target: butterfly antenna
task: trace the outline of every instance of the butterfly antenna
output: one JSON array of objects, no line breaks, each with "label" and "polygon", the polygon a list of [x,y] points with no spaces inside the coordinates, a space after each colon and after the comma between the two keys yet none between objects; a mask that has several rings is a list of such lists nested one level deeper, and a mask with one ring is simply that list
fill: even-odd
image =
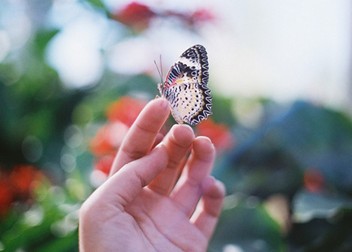
[{"label": "butterfly antenna", "polygon": [[161,75],[161,83],[163,80],[163,76],[162,61],[162,56],[160,53],[159,60]]},{"label": "butterfly antenna", "polygon": [[[162,67],[161,64],[159,69],[157,62],[154,60],[154,63],[159,74],[160,78],[160,83],[164,82],[163,81],[162,71]],[[161,55],[160,56],[161,58]]]}]

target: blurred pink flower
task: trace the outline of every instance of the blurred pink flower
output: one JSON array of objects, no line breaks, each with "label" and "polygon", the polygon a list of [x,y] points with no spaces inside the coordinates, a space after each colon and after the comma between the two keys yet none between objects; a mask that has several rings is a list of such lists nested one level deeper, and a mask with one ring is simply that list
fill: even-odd
[{"label": "blurred pink flower", "polygon": [[37,187],[41,183],[46,179],[43,173],[36,167],[32,165],[25,164],[21,165],[16,165],[12,170],[8,172],[4,172],[0,170],[0,218],[5,216],[11,208],[13,202],[17,201],[22,202],[26,202],[30,199],[33,199],[33,192]]},{"label": "blurred pink flower", "polygon": [[205,23],[213,22],[215,20],[215,16],[210,10],[203,8],[188,13],[173,11],[174,10],[168,11],[167,11],[161,14],[163,16],[176,18],[183,22],[191,28],[192,28],[196,27]]},{"label": "blurred pink flower", "polygon": [[34,166],[25,164],[23,165],[18,165],[14,167],[10,174],[9,179],[12,186],[14,190],[16,197],[22,200],[25,200],[31,197],[34,189],[38,186],[38,184],[44,180],[45,178],[44,174]]},{"label": "blurred pink flower", "polygon": [[216,123],[210,118],[206,119],[208,120],[203,121],[199,124],[197,126],[196,131],[198,135],[206,136],[210,138],[214,145],[216,149],[220,152],[228,149],[234,146],[234,137],[231,132],[227,125],[218,123]]},{"label": "blurred pink flower", "polygon": [[95,136],[91,139],[90,144],[90,149],[93,154],[98,157],[102,156],[107,155],[115,154],[121,144],[124,137],[128,130],[128,126],[120,122],[112,122],[114,123],[109,123],[102,126],[97,132]]},{"label": "blurred pink flower", "polygon": [[120,10],[116,13],[114,15],[114,19],[124,24],[134,30],[138,32],[142,31],[149,27],[149,25],[151,21],[155,16],[156,15],[154,11],[152,11],[150,7],[144,4],[139,3],[135,1],[133,1],[125,6]]},{"label": "blurred pink flower", "polygon": [[0,175],[0,219],[6,215],[7,214],[11,207],[11,205],[14,200],[15,196],[10,183],[8,179],[5,175],[1,174]]},{"label": "blurred pink flower", "polygon": [[211,22],[215,20],[215,16],[211,10],[205,8],[201,8],[196,10],[192,12],[182,12],[171,10],[163,10],[157,11],[153,10],[150,6],[134,1],[125,6],[114,14],[113,13],[113,18],[129,27],[133,30],[137,32],[142,32],[149,27],[152,20],[157,17],[162,18],[172,18],[177,19],[189,26],[190,28],[194,28],[194,27],[204,23]]},{"label": "blurred pink flower", "polygon": [[124,96],[109,105],[106,111],[108,122],[100,128],[91,140],[89,145],[91,153],[95,156],[96,160],[94,165],[94,169],[101,172],[106,176],[109,174],[113,161],[115,155],[121,145],[122,142],[129,129],[143,108],[146,104],[145,101],[126,96]]},{"label": "blurred pink flower", "polygon": [[193,12],[189,17],[189,21],[193,26],[193,24],[211,22],[215,20],[215,16],[210,10],[203,8],[202,8]]},{"label": "blurred pink flower", "polygon": [[94,165],[95,169],[100,171],[106,176],[108,176],[110,172],[114,159],[114,155],[106,155],[101,158],[100,158],[96,161]]},{"label": "blurred pink flower", "polygon": [[304,187],[310,192],[316,193],[322,190],[324,186],[324,178],[320,171],[318,169],[314,168],[310,168],[304,172],[303,183],[304,181]]},{"label": "blurred pink flower", "polygon": [[122,97],[118,100],[110,104],[107,109],[106,114],[109,121],[112,122],[118,121],[123,123],[128,127],[130,127],[133,123],[143,108],[146,104],[146,102],[142,100],[133,98],[131,97],[125,96],[123,97]]}]

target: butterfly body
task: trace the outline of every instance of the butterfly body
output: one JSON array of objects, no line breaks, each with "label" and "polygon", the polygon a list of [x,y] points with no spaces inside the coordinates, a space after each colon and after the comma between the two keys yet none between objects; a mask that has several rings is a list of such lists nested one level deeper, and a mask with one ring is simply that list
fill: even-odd
[{"label": "butterfly body", "polygon": [[161,96],[165,97],[169,102],[171,108],[171,112],[174,118],[177,123],[187,123],[193,126],[205,119],[212,114],[211,110],[212,102],[211,92],[207,85],[209,76],[208,69],[209,70],[207,53],[204,47],[200,45],[195,45],[184,52],[176,63],[171,67],[164,83],[158,85]]}]

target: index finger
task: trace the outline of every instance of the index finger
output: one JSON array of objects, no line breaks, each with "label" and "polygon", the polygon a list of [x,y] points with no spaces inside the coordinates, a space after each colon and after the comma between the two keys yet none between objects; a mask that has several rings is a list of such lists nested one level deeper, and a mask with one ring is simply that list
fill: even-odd
[{"label": "index finger", "polygon": [[121,167],[128,163],[132,161],[140,158],[148,153],[152,147],[159,132],[169,115],[169,108],[168,101],[162,98],[158,98],[153,100],[147,104],[141,112],[132,126],[129,130],[123,141],[119,150],[115,158],[110,174],[111,175],[118,171]]}]

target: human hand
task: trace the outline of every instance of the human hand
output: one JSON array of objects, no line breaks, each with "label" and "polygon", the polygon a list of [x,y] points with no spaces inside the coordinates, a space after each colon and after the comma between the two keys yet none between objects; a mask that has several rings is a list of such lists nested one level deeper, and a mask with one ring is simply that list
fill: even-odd
[{"label": "human hand", "polygon": [[[169,114],[169,109],[167,101],[161,98],[152,101],[145,107],[132,126],[126,136],[115,159],[110,176],[107,181],[103,184],[85,201],[80,210],[80,220],[79,235],[81,251],[206,251],[208,244],[220,214],[224,195],[224,186],[209,175],[212,168],[215,156],[215,148],[207,137],[195,137],[192,129],[186,125],[175,125],[163,139],[159,132]],[[156,147],[153,146],[160,141]]]}]

